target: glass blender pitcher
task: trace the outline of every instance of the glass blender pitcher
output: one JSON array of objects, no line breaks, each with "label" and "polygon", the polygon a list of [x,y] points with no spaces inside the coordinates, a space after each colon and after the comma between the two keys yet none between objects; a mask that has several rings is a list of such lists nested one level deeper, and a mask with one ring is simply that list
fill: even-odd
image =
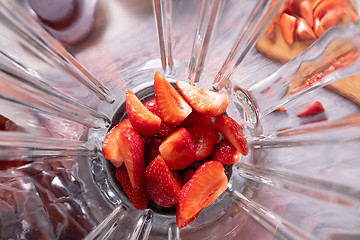
[{"label": "glass blender pitcher", "polygon": [[[300,55],[283,65],[266,58],[253,47],[285,1],[229,1],[217,0],[187,1],[156,0],[88,1],[63,1],[60,11],[44,12],[36,1],[17,1],[3,0],[0,4],[1,29],[0,58],[0,86],[3,128],[1,132],[0,219],[0,237],[6,239],[267,239],[360,239],[359,181],[360,177],[359,147],[360,125],[359,106],[345,98],[323,88],[327,84],[360,72],[360,27],[358,22],[332,28]],[[136,210],[128,199],[114,176],[115,170],[102,155],[101,146],[107,131],[125,117],[125,90],[132,90],[142,101],[153,97],[153,75],[158,70],[171,82],[178,80],[190,82],[204,88],[225,92],[230,96],[230,103],[227,114],[243,125],[251,151],[241,162],[226,168],[229,181],[227,190],[211,205],[203,210],[196,220],[181,230],[176,226],[174,209],[166,209],[151,205],[145,210]],[[300,119],[295,114],[306,105],[316,100],[321,101],[326,109],[325,113],[314,118]],[[274,111],[283,106],[287,108],[287,112]]]}]

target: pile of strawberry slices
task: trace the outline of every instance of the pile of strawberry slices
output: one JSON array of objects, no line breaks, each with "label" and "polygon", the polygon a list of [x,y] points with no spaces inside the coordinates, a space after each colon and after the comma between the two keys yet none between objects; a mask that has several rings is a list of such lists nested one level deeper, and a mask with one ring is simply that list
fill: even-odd
[{"label": "pile of strawberry slices", "polygon": [[[157,71],[154,78],[155,99],[143,104],[132,91],[126,91],[126,109],[128,118],[120,122],[108,132],[102,146],[103,155],[117,168],[116,176],[134,207],[138,209],[147,209],[149,198],[161,207],[170,207],[176,205],[176,221],[179,228],[186,226],[198,216],[201,210],[212,203],[226,190],[228,181],[223,164],[231,164],[239,162],[242,155],[248,155],[248,145],[241,125],[230,117],[224,114],[229,104],[227,94],[206,90],[181,81],[175,82],[179,92]],[[224,137],[220,141],[220,134]]]}]

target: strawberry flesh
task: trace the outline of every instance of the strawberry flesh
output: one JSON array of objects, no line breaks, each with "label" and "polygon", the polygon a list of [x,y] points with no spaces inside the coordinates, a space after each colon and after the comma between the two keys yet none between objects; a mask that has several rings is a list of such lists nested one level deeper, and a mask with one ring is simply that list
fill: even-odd
[{"label": "strawberry flesh", "polygon": [[215,129],[211,120],[212,119],[208,117],[206,118],[205,118],[200,122],[187,127],[187,129],[191,136],[192,141],[195,147],[196,156],[195,159],[196,161],[204,159],[211,155],[214,149],[215,145],[218,141],[219,139],[219,135],[216,129]]},{"label": "strawberry flesh", "polygon": [[212,160],[220,162],[222,164],[232,164],[240,162],[241,158],[241,153],[225,138],[224,138],[216,144],[214,152],[212,156],[211,157]]},{"label": "strawberry flesh", "polygon": [[227,188],[228,181],[223,167],[220,162],[214,161],[210,161],[203,164],[195,173],[189,181],[185,184],[181,190],[177,213],[176,215],[178,227],[183,228],[187,224],[192,221],[201,210],[206,207],[213,203]]},{"label": "strawberry flesh", "polygon": [[131,128],[126,128],[118,134],[118,138],[119,140],[118,145],[122,154],[124,162],[126,168],[133,188],[137,188],[141,186],[143,181],[143,174],[145,165],[144,156],[144,144],[142,139],[140,135]]},{"label": "strawberry flesh", "polygon": [[124,165],[121,166],[121,167],[116,170],[116,174],[115,175],[118,180],[121,184],[126,194],[133,205],[136,209],[142,210],[147,208],[148,202],[148,195],[145,188],[144,184],[142,184],[138,187],[134,189],[131,184],[127,171]]},{"label": "strawberry flesh", "polygon": [[278,22],[282,35],[285,41],[288,45],[292,45],[292,44],[294,40],[294,35],[296,27],[296,18],[292,16],[285,13],[283,13],[280,18]]},{"label": "strawberry flesh", "polygon": [[242,125],[238,124],[235,120],[230,117],[226,115],[220,115],[215,119],[214,126],[238,151],[245,156],[247,155],[249,150],[248,148],[248,144],[244,134],[242,130]]},{"label": "strawberry flesh", "polygon": [[112,164],[116,167],[120,167],[123,163],[123,156],[118,145],[118,137],[120,132],[127,128],[132,128],[132,127],[129,120],[125,119],[112,128],[107,134],[105,140],[103,141],[102,148],[102,152],[105,158],[112,162]]},{"label": "strawberry flesh", "polygon": [[144,175],[144,180],[145,186],[150,198],[158,205],[162,207],[170,207],[177,203],[179,199],[181,188],[172,174],[169,168],[166,164],[163,158],[159,154],[159,156],[155,158],[145,170]]},{"label": "strawberry flesh", "polygon": [[162,120],[166,123],[174,125],[180,125],[185,118],[191,113],[192,109],[189,105],[183,98],[167,80],[158,72],[156,72],[154,78],[154,85],[155,97],[156,103],[160,112],[160,116]]},{"label": "strawberry flesh", "polygon": [[323,113],[325,110],[323,106],[319,101],[316,101],[314,102],[304,110],[297,114],[297,117],[309,117],[317,115]]},{"label": "strawberry flesh", "polygon": [[127,114],[132,125],[136,132],[143,136],[154,136],[158,131],[160,127],[161,123],[161,119],[146,108],[144,105],[136,96],[132,91],[126,91],[126,108]]},{"label": "strawberry flesh", "polygon": [[176,84],[181,93],[189,104],[198,112],[203,115],[213,117],[217,116],[225,112],[229,104],[229,100],[226,93],[220,93],[211,91],[197,87],[185,82],[177,81]]},{"label": "strawberry flesh", "polygon": [[160,146],[159,149],[161,155],[165,160],[168,166],[172,169],[182,169],[190,165],[194,160],[196,156],[195,147],[192,141],[190,133],[184,128],[180,128],[174,132],[165,139]]}]

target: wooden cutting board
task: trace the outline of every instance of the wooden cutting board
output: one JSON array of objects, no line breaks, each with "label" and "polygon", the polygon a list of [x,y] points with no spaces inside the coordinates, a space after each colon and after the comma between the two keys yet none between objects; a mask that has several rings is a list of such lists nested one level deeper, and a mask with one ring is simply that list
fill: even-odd
[{"label": "wooden cutting board", "polygon": [[[257,50],[261,53],[267,57],[283,63],[287,62],[302,52],[309,46],[311,45],[312,41],[306,41],[306,42],[295,39],[294,43],[290,47],[286,44],[277,25],[275,27],[275,34],[274,38],[271,38],[263,36],[261,37],[256,46]],[[359,105],[360,107],[360,73],[350,77],[342,79],[327,85],[326,88],[337,93]]]}]

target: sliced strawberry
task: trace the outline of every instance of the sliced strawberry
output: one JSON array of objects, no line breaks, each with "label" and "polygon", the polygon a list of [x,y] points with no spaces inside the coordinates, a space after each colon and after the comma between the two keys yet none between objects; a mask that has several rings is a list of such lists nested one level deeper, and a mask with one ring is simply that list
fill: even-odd
[{"label": "sliced strawberry", "polygon": [[278,112],[287,112],[287,109],[284,107],[280,107],[274,111]]},{"label": "sliced strawberry", "polygon": [[191,179],[195,172],[195,170],[191,168],[185,168],[185,169],[181,171],[181,175],[183,183],[185,183],[185,184]]},{"label": "sliced strawberry", "polygon": [[217,116],[225,112],[229,104],[229,100],[227,94],[225,93],[214,92],[194,86],[188,83],[180,81],[177,81],[176,84],[181,93],[189,104],[198,112],[203,115],[213,117]]},{"label": "sliced strawberry", "polygon": [[186,127],[191,125],[196,124],[200,122],[204,119],[209,118],[206,116],[202,115],[199,113],[193,110],[189,116],[182,122],[181,126]]},{"label": "sliced strawberry", "polygon": [[160,118],[148,110],[132,91],[126,91],[126,108],[127,114],[132,125],[136,132],[143,136],[152,136],[156,134],[160,128],[161,120]]},{"label": "sliced strawberry", "polygon": [[224,115],[220,115],[215,119],[214,126],[238,151],[242,154],[246,156],[248,153],[248,144],[244,134],[242,130],[242,125],[239,125],[235,120],[228,116]]},{"label": "sliced strawberry", "polygon": [[147,208],[148,202],[148,195],[145,188],[144,184],[142,184],[138,187],[134,189],[131,184],[127,171],[124,165],[121,166],[121,167],[117,169],[116,173],[116,177],[121,184],[126,194],[133,205],[136,209],[142,210]]},{"label": "sliced strawberry", "polygon": [[187,224],[204,208],[211,204],[226,190],[228,182],[223,166],[218,162],[214,161],[210,161],[205,163],[198,169],[190,180],[185,184],[181,190],[180,195],[178,206],[178,210],[176,215],[178,227],[181,228]]},{"label": "sliced strawberry", "polygon": [[299,15],[307,22],[310,27],[310,29],[313,25],[313,3],[309,0],[304,0],[299,3],[298,12],[299,10]]},{"label": "sliced strawberry", "polygon": [[102,152],[105,158],[111,161],[113,165],[117,168],[121,166],[123,162],[123,158],[122,154],[118,145],[118,136],[121,131],[125,128],[132,128],[132,127],[129,120],[125,119],[112,128],[107,134],[105,139],[102,145]]},{"label": "sliced strawberry", "polygon": [[281,31],[283,37],[285,41],[288,45],[292,45],[294,39],[294,35],[296,27],[296,18],[292,16],[285,13],[283,13],[280,17],[279,22],[278,20],[279,27]]},{"label": "sliced strawberry", "polygon": [[118,137],[119,143],[118,141],[118,146],[123,157],[124,163],[128,173],[131,183],[131,184],[134,189],[140,187],[143,181],[143,175],[145,163],[144,158],[144,144],[142,139],[140,135],[131,128],[126,128],[119,133]]},{"label": "sliced strawberry", "polygon": [[222,164],[232,164],[240,162],[241,158],[241,153],[225,138],[221,140],[216,144],[214,152],[211,157],[212,160],[220,162]]},{"label": "sliced strawberry", "polygon": [[[176,217],[176,221],[177,225],[179,228],[180,229],[186,226],[195,220],[199,215],[201,211],[201,210],[192,217],[191,218],[184,221],[179,217]],[[176,216],[179,216],[180,214],[180,209],[178,204],[176,207]]]},{"label": "sliced strawberry", "polygon": [[299,39],[299,40],[304,41],[311,40],[315,40],[316,38],[316,37],[310,25],[303,18],[299,18],[297,24],[296,34]]},{"label": "sliced strawberry", "polygon": [[[177,129],[177,126],[165,123],[166,122],[161,122],[160,128],[158,132],[157,131],[156,136],[162,139],[166,138],[172,132]],[[153,113],[160,117],[160,112],[158,108],[155,100],[150,100],[145,103],[145,107],[147,108]]]},{"label": "sliced strawberry", "polygon": [[150,198],[158,205],[164,207],[170,207],[177,203],[179,199],[180,193],[181,188],[172,174],[169,168],[166,164],[163,158],[159,154],[159,156],[155,158],[145,170],[144,175],[144,182],[145,186]]},{"label": "sliced strawberry", "polygon": [[145,164],[146,166],[150,164],[160,153],[159,151],[159,147],[161,144],[163,140],[158,138],[152,137],[153,138],[148,138],[144,140],[145,152]]},{"label": "sliced strawberry", "polygon": [[158,72],[156,72],[154,78],[154,85],[155,97],[156,103],[159,109],[161,119],[166,123],[174,125],[180,125],[185,118],[191,113],[192,109],[189,105],[183,98],[165,78]]},{"label": "sliced strawberry", "polygon": [[323,106],[319,101],[316,101],[314,102],[304,110],[296,115],[298,116],[296,117],[309,117],[317,115],[323,113],[325,110]]},{"label": "sliced strawberry", "polygon": [[204,159],[211,155],[214,149],[215,145],[218,141],[219,139],[219,135],[217,131],[214,127],[210,117],[206,117],[208,118],[205,118],[200,122],[187,127],[187,129],[191,136],[192,141],[195,147],[196,156],[195,159],[196,161]]},{"label": "sliced strawberry", "polygon": [[195,147],[192,141],[190,133],[184,128],[180,128],[174,132],[165,139],[160,146],[159,149],[161,155],[165,160],[168,166],[173,169],[182,169],[190,165],[194,160],[196,156]]}]

